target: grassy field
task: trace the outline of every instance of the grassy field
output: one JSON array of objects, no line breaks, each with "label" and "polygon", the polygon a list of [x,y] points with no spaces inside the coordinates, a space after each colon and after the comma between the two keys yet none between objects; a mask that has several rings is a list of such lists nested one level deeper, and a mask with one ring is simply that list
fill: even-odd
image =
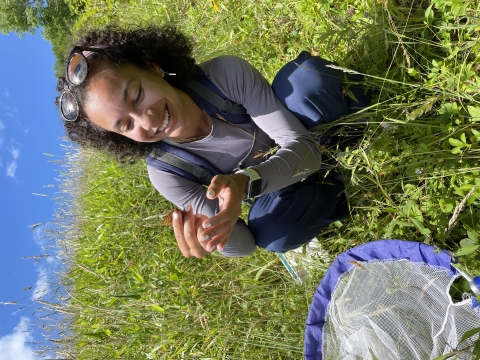
[{"label": "grassy field", "polygon": [[[362,119],[369,124],[362,141],[343,152],[335,164],[348,180],[347,190],[354,215],[351,219],[334,225],[319,236],[320,243],[333,255],[356,245],[383,238],[394,238],[421,241],[455,252],[462,268],[480,276],[480,179],[478,175],[480,167],[480,4],[478,0],[386,1],[324,1],[312,0],[284,1],[182,0],[171,2],[148,0],[113,1],[85,0],[71,3],[81,14],[74,30],[115,22],[125,25],[169,22],[177,25],[194,38],[196,58],[200,61],[222,54],[235,54],[250,60],[270,81],[283,64],[305,50],[338,62],[341,67],[356,67],[366,75],[366,84],[374,94],[372,106],[361,114],[338,120],[343,125]],[[51,236],[58,242],[64,267],[57,280],[57,293],[43,299],[42,305],[58,313],[54,321],[44,320],[55,342],[42,350],[45,357],[52,354],[71,359],[302,359],[305,318],[313,293],[321,278],[325,264],[318,259],[318,269],[307,284],[297,287],[275,256],[264,251],[243,259],[227,259],[214,254],[203,259],[184,259],[178,251],[170,229],[161,225],[164,217],[172,208],[149,184],[143,160],[132,166],[118,165],[102,154],[68,152],[61,190],[74,198],[60,205],[66,215],[53,222]],[[455,289],[457,295],[467,288],[460,282]]]}]

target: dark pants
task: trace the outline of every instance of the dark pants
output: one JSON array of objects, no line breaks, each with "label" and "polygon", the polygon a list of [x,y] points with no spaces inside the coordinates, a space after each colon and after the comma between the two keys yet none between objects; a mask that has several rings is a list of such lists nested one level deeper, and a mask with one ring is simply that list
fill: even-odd
[{"label": "dark pants", "polygon": [[334,177],[335,173],[324,179],[322,174],[316,173],[304,181],[256,198],[252,205],[249,215],[248,226],[255,238],[257,246],[276,252],[286,252],[310,241],[325,227],[335,221],[349,217],[349,210],[345,195],[343,183]]},{"label": "dark pants", "polygon": [[[320,171],[303,181],[255,199],[250,210],[248,225],[254,236],[259,247],[276,252],[286,252],[310,241],[325,227],[335,221],[344,219],[350,216],[343,184],[333,172],[325,179]],[[281,102],[300,119],[307,129],[334,121],[344,115],[355,112],[369,104],[370,96],[361,85],[348,85],[349,90],[353,92],[358,102],[344,96],[344,72],[324,66],[332,63],[318,57],[314,57],[303,51],[298,58],[286,64],[275,77],[272,86],[274,91]],[[349,76],[348,81],[362,81],[362,75]]]}]

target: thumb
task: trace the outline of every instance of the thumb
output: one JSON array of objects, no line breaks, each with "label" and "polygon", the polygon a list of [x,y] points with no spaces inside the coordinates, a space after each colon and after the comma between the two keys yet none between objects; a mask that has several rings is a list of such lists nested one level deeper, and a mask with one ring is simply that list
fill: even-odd
[{"label": "thumb", "polygon": [[222,175],[216,175],[212,180],[210,184],[207,189],[207,198],[212,199],[212,200],[218,197],[223,188],[227,185],[229,181],[229,177]]}]

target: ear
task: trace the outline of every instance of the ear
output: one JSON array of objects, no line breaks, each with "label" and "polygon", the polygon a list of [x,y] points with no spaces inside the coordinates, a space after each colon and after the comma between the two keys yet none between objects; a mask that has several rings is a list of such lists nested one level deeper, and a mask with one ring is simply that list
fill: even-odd
[{"label": "ear", "polygon": [[165,73],[161,67],[156,64],[152,63],[147,61],[147,64],[148,68],[158,75],[161,75],[159,76],[164,77],[165,75]]}]

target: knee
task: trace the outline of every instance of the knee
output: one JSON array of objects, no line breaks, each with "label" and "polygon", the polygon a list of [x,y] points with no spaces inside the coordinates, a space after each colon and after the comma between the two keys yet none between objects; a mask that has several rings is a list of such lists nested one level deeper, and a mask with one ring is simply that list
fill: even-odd
[{"label": "knee", "polygon": [[261,226],[251,230],[255,237],[255,241],[257,246],[266,250],[279,253],[284,253],[311,241],[318,232],[317,229],[299,227],[298,224],[285,222],[277,222],[279,223],[269,224],[269,226]]},{"label": "knee", "polygon": [[240,236],[232,237],[225,245],[223,249],[219,252],[223,255],[227,257],[243,257],[251,255],[255,252],[257,247],[253,238],[250,234],[250,237],[244,236]]},{"label": "knee", "polygon": [[311,239],[303,241],[297,242],[292,242],[284,238],[279,239],[256,242],[258,246],[268,251],[279,253],[284,253],[288,251],[299,247],[306,243],[308,243]]}]

